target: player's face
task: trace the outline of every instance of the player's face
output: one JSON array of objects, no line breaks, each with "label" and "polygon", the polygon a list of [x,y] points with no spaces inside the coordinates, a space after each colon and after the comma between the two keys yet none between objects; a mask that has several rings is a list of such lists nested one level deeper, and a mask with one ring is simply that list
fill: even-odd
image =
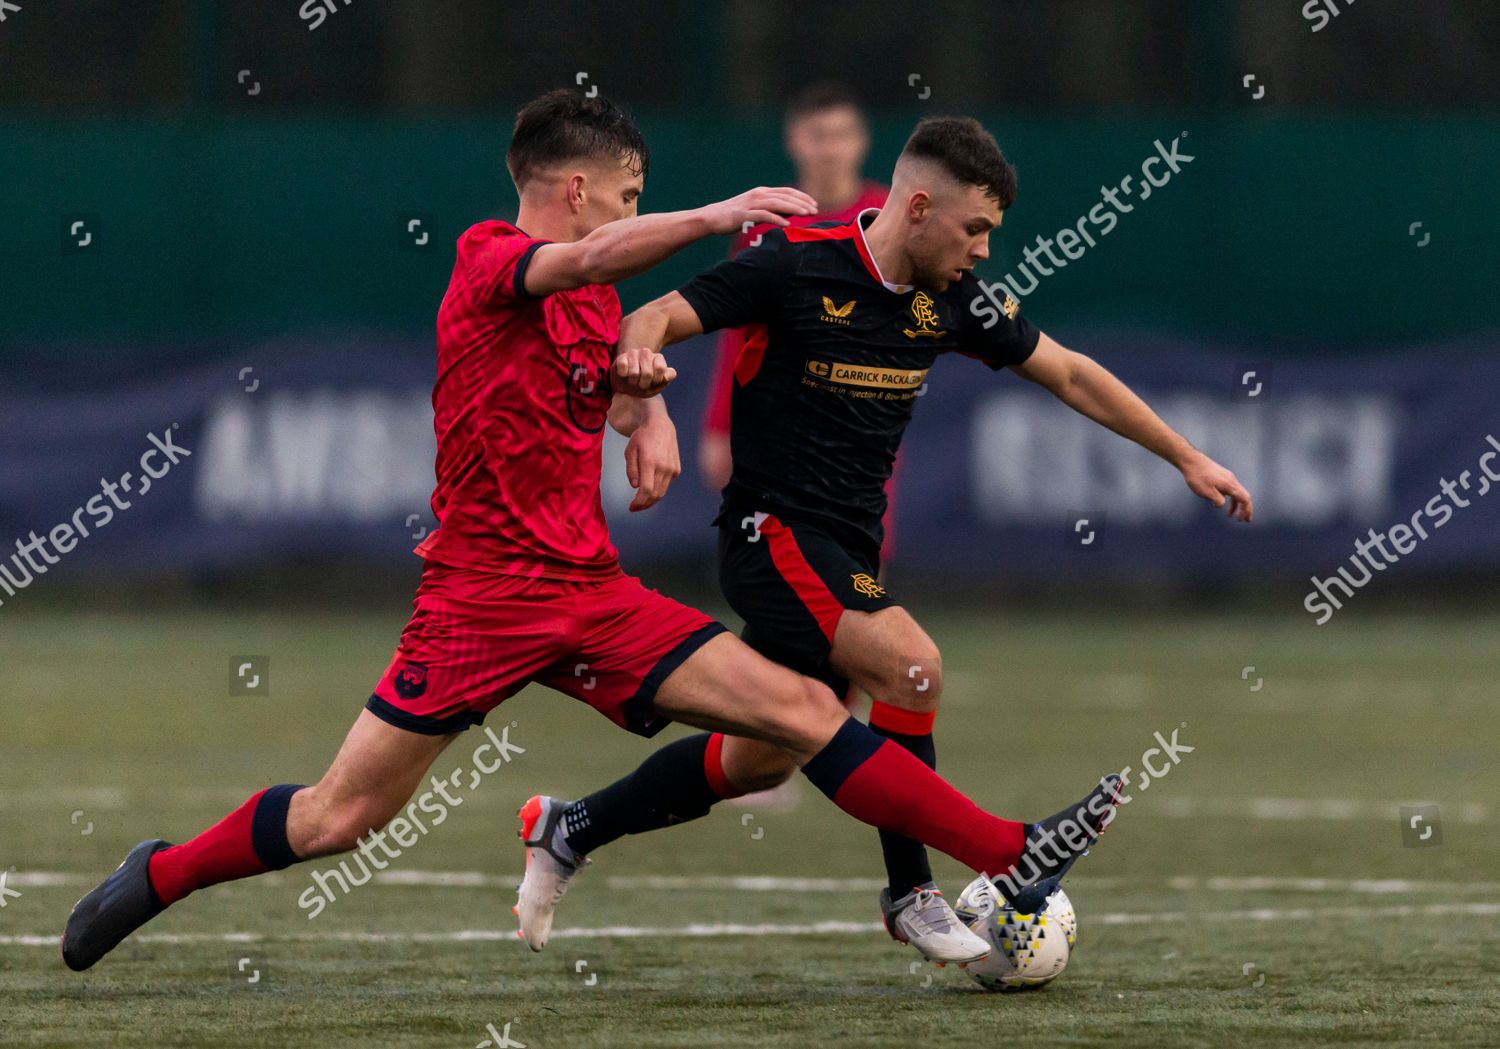
[{"label": "player's face", "polygon": [[997,203],[978,186],[945,186],[933,191],[912,232],[908,245],[908,253],[914,268],[914,283],[928,291],[942,291],[989,256],[989,234],[1000,225],[1003,214]]},{"label": "player's face", "polygon": [[786,129],[785,148],[797,169],[799,184],[823,185],[858,177],[869,148],[869,136],[860,114],[852,108],[842,106],[808,114],[800,118]]},{"label": "player's face", "polygon": [[633,217],[637,214],[637,201],[643,189],[644,177],[640,171],[638,159],[632,156],[618,162],[611,158],[589,165],[585,172],[583,204],[580,216],[587,233],[610,222]]}]

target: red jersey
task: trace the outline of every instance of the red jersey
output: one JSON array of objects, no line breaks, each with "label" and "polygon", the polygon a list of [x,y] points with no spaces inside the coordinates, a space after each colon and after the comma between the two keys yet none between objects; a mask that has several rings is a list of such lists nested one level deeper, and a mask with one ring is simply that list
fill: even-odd
[{"label": "red jersey", "polygon": [[460,236],[454,270],[437,318],[437,376],[433,397],[437,440],[436,483],[431,505],[440,527],[415,549],[423,558],[449,565],[509,575],[569,580],[597,580],[619,576],[618,554],[609,537],[600,495],[602,436],[611,399],[609,375],[622,313],[614,287],[596,284],[535,298],[525,294],[522,277],[534,251],[544,243],[501,221],[485,221]]}]

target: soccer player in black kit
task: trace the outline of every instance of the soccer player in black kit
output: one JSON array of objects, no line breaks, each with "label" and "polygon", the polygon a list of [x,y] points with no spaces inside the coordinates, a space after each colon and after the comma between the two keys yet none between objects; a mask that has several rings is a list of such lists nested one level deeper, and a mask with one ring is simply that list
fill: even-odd
[{"label": "soccer player in black kit", "polygon": [[[1068,406],[1150,450],[1180,470],[1189,489],[1242,522],[1252,519],[1252,498],[1231,472],[1195,449],[1104,367],[1041,334],[1007,296],[1001,309],[983,291],[971,268],[988,257],[988,238],[1016,196],[1016,176],[993,137],[971,118],[934,117],[920,121],[897,161],[887,204],[843,225],[773,230],[760,243],[627,317],[621,330],[615,382],[651,382],[648,360],[665,345],[725,327],[749,329],[735,369],[731,422],[733,469],[718,518],[720,582],[727,600],[746,623],[744,641],[777,662],[827,683],[842,695],[851,681],[874,698],[869,725],[935,768],[932,724],[943,687],[940,653],[930,637],[878,582],[885,483],[927,372],[940,354],[957,352],[1042,385]],[[627,777],[574,803],[541,797],[558,816],[526,843],[529,862],[544,852],[555,881],[553,904],[588,854],[618,838],[702,817],[716,801],[779,785],[797,769],[789,755],[770,744],[715,733],[692,736],[663,746]],[[880,832],[889,881],[880,898],[887,930],[934,961],[968,963],[988,953],[988,944],[963,926],[934,885],[924,848],[912,839]]]}]

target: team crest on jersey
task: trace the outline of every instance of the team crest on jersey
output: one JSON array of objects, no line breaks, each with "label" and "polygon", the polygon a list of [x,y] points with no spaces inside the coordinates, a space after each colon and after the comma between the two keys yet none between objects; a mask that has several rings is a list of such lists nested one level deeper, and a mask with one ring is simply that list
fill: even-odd
[{"label": "team crest on jersey", "polygon": [[577,428],[588,433],[601,432],[606,421],[612,395],[608,371],[602,366],[570,361],[566,384],[567,405],[570,419]]},{"label": "team crest on jersey", "polygon": [[1003,303],[1002,310],[1009,320],[1013,321],[1017,318],[1020,308],[1019,303],[1007,294]]},{"label": "team crest on jersey", "polygon": [[823,314],[820,319],[825,322],[846,325],[850,323],[849,318],[856,304],[856,300],[851,300],[838,307],[829,296],[822,296]]},{"label": "team crest on jersey", "polygon": [[912,300],[910,311],[917,324],[917,329],[908,328],[902,329],[907,338],[929,337],[937,338],[945,334],[944,330],[936,327],[940,319],[934,307],[934,300],[924,291],[918,291]]},{"label": "team crest on jersey", "polygon": [[402,699],[409,700],[417,698],[425,692],[427,683],[427,668],[423,664],[408,662],[394,679],[393,686],[396,693]]},{"label": "team crest on jersey", "polygon": [[878,583],[874,578],[864,572],[852,575],[853,586],[857,593],[867,597],[883,597],[886,593],[885,588]]}]

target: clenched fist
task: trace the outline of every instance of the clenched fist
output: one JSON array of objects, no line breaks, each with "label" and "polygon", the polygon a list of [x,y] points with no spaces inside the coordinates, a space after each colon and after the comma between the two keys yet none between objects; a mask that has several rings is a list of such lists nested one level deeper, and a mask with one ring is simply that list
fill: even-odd
[{"label": "clenched fist", "polygon": [[613,392],[638,397],[652,397],[660,394],[676,377],[676,370],[668,365],[665,358],[660,352],[642,347],[623,350],[615,357],[613,368]]}]

